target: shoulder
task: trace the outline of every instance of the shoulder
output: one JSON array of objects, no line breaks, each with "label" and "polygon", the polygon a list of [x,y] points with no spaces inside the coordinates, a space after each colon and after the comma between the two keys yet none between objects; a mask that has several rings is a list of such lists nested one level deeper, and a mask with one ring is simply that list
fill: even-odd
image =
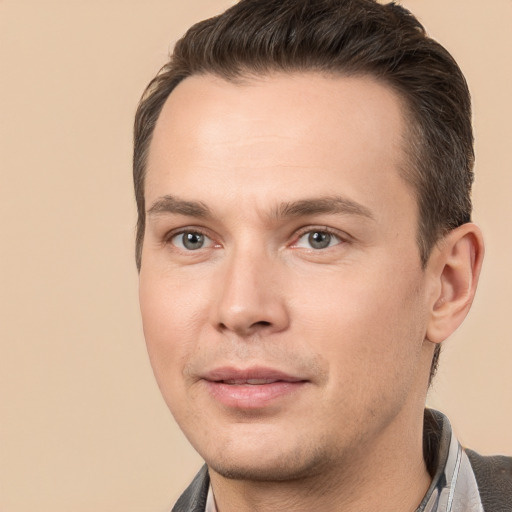
[{"label": "shoulder", "polygon": [[205,510],[207,497],[210,483],[208,471],[205,464],[191,483],[179,498],[172,510],[172,512],[204,512]]},{"label": "shoulder", "polygon": [[466,449],[466,453],[469,459],[476,478],[482,502],[485,512],[510,512],[512,509],[512,457],[498,455],[492,456],[482,456],[472,450]]}]

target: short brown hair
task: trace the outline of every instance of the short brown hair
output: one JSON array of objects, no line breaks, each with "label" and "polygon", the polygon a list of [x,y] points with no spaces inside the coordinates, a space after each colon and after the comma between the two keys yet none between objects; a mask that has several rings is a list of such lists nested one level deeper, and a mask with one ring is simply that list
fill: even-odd
[{"label": "short brown hair", "polygon": [[[242,0],[222,14],[195,24],[177,43],[169,61],[149,84],[142,97],[135,118],[133,171],[138,214],[136,245],[136,262],[140,269],[145,223],[144,183],[147,155],[155,125],[167,97],[182,80],[191,75],[212,74],[230,80],[275,72],[317,71],[322,73],[342,75],[371,75],[395,90],[403,101],[408,122],[407,150],[410,166],[401,171],[405,180],[411,184],[417,198],[419,217],[417,241],[423,266],[427,263],[432,247],[439,238],[455,227],[470,221],[474,155],[470,96],[464,76],[454,59],[440,44],[428,37],[422,25],[409,11],[393,2],[383,5],[374,0]],[[435,371],[440,350],[436,347],[431,374]]]}]

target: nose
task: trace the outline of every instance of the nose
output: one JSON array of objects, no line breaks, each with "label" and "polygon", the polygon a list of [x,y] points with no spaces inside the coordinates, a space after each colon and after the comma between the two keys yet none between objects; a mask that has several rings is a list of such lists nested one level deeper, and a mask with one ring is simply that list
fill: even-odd
[{"label": "nose", "polygon": [[226,261],[219,288],[217,304],[213,312],[213,322],[217,330],[227,333],[231,332],[243,338],[259,335],[276,333],[285,330],[289,325],[289,315],[286,307],[284,289],[279,283],[283,281],[283,271],[279,262],[262,252],[248,251],[235,251]]}]

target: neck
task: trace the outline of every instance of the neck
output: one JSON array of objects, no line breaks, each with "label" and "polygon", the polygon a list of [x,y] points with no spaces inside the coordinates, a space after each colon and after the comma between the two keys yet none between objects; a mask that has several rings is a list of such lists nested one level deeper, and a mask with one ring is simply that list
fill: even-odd
[{"label": "neck", "polygon": [[230,480],[210,469],[211,480],[218,512],[266,512],[289,511],[298,512],[314,510],[321,510],[327,512],[368,512],[378,510],[382,512],[411,512],[417,508],[428,488],[431,480],[423,458],[422,436],[423,428],[422,413],[413,415],[419,420],[406,432],[395,426],[405,424],[399,418],[385,430],[371,446],[362,444],[340,458],[339,464],[320,469],[315,473],[299,479],[279,482],[266,481]]}]

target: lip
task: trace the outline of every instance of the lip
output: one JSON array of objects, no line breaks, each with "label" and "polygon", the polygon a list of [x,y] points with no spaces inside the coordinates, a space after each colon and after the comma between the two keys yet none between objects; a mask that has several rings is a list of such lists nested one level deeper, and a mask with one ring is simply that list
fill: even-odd
[{"label": "lip", "polygon": [[294,394],[305,386],[309,380],[300,377],[291,375],[276,369],[264,367],[255,367],[243,369],[231,367],[224,367],[211,370],[202,377],[209,393],[216,400],[228,408],[243,409],[259,409],[267,407]]}]

